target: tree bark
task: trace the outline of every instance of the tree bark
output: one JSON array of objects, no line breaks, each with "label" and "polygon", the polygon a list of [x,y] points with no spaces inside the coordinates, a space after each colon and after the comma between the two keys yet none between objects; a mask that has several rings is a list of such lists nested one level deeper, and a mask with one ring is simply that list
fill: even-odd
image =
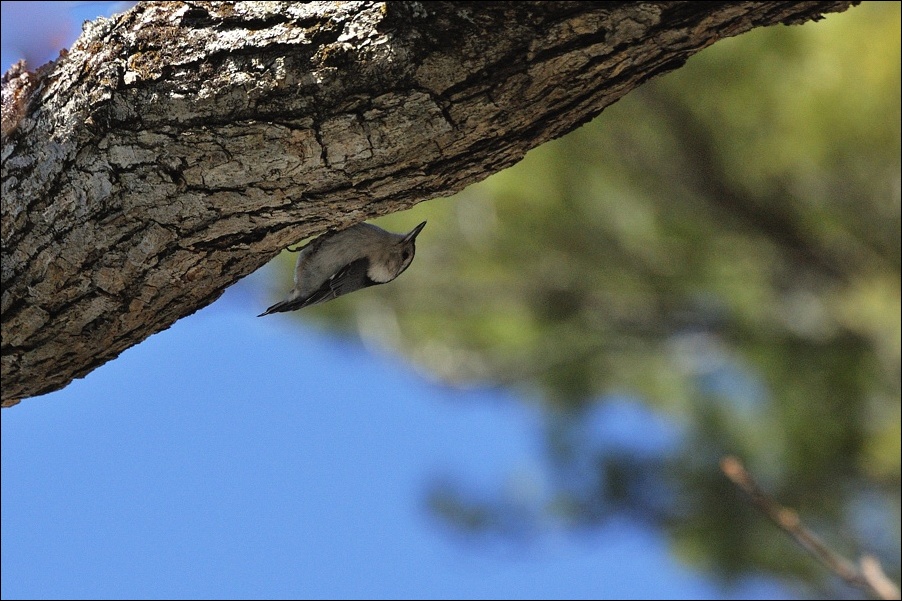
[{"label": "tree bark", "polygon": [[655,3],[589,2],[240,2],[147,2],[113,19],[90,22],[72,49],[31,74],[20,63],[3,77],[2,135],[2,401],[5,407],[21,398],[56,390],[218,298],[225,288],[263,265],[287,245],[314,234],[406,208],[424,200],[447,195],[517,162],[529,149],[577,128],[647,79],[681,66],[688,57],[718,40],[762,25],[799,23],[848,8],[853,2],[659,2]]}]

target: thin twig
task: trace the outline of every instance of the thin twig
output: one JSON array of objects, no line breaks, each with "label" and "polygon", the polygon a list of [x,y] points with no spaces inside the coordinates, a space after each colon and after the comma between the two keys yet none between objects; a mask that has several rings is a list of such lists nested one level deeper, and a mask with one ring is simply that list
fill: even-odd
[{"label": "thin twig", "polygon": [[860,561],[860,566],[861,572],[881,599],[900,599],[900,589],[884,572],[878,559],[871,555],[864,555]]},{"label": "thin twig", "polygon": [[814,556],[831,571],[848,583],[880,599],[900,599],[899,589],[884,573],[878,560],[872,556],[864,556],[861,561],[861,570],[852,562],[831,549],[816,535],[802,524],[797,512],[781,505],[763,490],[746,470],[740,460],[734,456],[727,456],[721,459],[721,469],[726,476],[744,492],[758,509]]}]

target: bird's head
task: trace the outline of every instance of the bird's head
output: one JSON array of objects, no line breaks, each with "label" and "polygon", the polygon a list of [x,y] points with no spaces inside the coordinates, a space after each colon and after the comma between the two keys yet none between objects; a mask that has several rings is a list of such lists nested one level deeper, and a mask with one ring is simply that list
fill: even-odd
[{"label": "bird's head", "polygon": [[425,220],[400,239],[395,250],[394,262],[397,269],[395,277],[404,272],[411,263],[415,254],[415,242],[416,238],[426,224]]}]

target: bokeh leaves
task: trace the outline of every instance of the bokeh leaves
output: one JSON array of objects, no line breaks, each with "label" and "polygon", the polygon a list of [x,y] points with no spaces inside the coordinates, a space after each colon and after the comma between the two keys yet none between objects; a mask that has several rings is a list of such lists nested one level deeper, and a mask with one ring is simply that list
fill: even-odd
[{"label": "bokeh leaves", "polygon": [[[737,453],[780,501],[796,508],[844,552],[875,551],[898,579],[900,445],[900,18],[898,3],[867,3],[817,23],[761,29],[721,42],[692,58],[684,67],[631,93],[589,125],[534,150],[519,164],[453,197],[421,204],[415,217],[395,215],[380,222],[398,232],[427,217],[414,266],[394,283],[314,310],[315,317],[356,327],[362,338],[395,348],[438,377],[452,383],[513,386],[547,415],[548,488],[528,512],[499,486],[498,494],[471,493],[464,473],[445,479],[429,493],[432,509],[466,531],[534,532],[529,522],[547,520],[561,528],[584,530],[622,513],[666,527],[681,557],[729,576],[767,570],[821,586],[820,570],[745,507],[716,469],[721,454]],[[603,416],[613,401],[639,404],[650,422],[665,417],[676,426],[677,441],[646,452],[601,438]]]}]

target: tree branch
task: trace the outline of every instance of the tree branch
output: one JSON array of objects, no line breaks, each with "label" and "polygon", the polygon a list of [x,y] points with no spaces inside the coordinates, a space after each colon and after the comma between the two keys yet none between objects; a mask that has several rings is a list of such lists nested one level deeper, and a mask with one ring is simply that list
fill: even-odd
[{"label": "tree branch", "polygon": [[516,162],[531,148],[574,129],[647,79],[679,67],[688,57],[718,40],[762,25],[802,22],[848,8],[850,1],[710,3],[476,2],[240,2],[142,3],[123,15],[90,23],[71,50],[33,74],[18,66],[4,76],[2,134],[2,403],[59,389],[154,333],[217,299],[226,287],[260,267],[288,245],[318,232],[409,207],[423,200],[451,194]]},{"label": "tree branch", "polygon": [[860,569],[852,562],[829,548],[819,537],[803,525],[796,511],[782,506],[762,489],[747,471],[739,459],[733,456],[726,456],[721,461],[721,468],[724,474],[746,494],[753,505],[810,553],[832,572],[849,584],[881,599],[900,599],[900,589],[885,575],[877,558],[867,555],[863,556],[860,563]]}]

